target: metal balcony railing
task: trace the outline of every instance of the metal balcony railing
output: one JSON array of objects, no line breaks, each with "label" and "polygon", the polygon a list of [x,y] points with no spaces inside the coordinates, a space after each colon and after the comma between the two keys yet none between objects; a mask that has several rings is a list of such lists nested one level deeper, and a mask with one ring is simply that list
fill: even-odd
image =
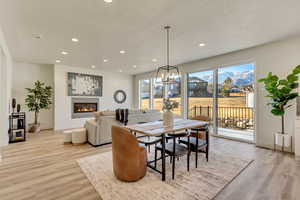
[{"label": "metal balcony railing", "polygon": [[[218,107],[217,118],[217,125],[218,127],[235,129],[240,129],[238,130],[244,129],[253,130],[254,128],[254,119],[253,108],[249,107]],[[192,117],[201,115],[210,117],[212,121],[215,113],[213,107],[214,106],[195,106],[190,109],[189,115],[190,119]]]}]

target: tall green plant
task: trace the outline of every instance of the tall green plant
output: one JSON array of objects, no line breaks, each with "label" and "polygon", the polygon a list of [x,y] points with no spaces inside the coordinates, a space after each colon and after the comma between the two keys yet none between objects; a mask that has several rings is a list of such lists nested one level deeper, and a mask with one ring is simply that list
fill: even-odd
[{"label": "tall green plant", "polygon": [[265,97],[269,97],[271,99],[271,103],[267,104],[272,106],[272,108],[271,113],[276,116],[281,116],[281,124],[282,122],[281,132],[282,134],[286,133],[284,131],[285,127],[284,120],[285,110],[290,107],[292,106],[289,102],[298,96],[298,92],[295,92],[295,89],[299,87],[298,80],[298,76],[300,73],[300,65],[299,65],[284,79],[279,79],[278,75],[274,75],[270,71],[267,76],[268,77],[263,78],[257,81],[264,83],[266,91],[268,92],[268,95]]},{"label": "tall green plant", "polygon": [[45,83],[38,80],[34,83],[34,87],[32,88],[24,88],[26,89],[28,93],[26,98],[25,100],[26,104],[30,111],[35,113],[35,119],[34,124],[37,125],[38,123],[38,117],[40,110],[45,109],[49,109],[51,104],[52,104],[52,87],[50,86],[46,86]]}]

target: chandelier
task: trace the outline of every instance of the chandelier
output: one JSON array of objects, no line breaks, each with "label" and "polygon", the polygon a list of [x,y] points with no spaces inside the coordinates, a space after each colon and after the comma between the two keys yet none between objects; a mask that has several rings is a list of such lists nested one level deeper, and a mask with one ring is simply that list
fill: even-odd
[{"label": "chandelier", "polygon": [[179,70],[177,66],[171,66],[169,63],[170,59],[169,58],[169,40],[170,40],[169,36],[169,32],[171,27],[169,26],[165,26],[164,29],[166,30],[167,34],[167,65],[159,67],[157,70],[156,81],[160,78],[162,83],[165,84],[171,84],[176,82],[176,78],[180,77],[179,76]]}]

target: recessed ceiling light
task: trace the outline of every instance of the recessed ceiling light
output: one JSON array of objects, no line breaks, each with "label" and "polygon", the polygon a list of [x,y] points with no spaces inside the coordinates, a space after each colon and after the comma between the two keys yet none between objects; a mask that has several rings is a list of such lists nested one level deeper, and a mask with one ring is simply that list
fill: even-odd
[{"label": "recessed ceiling light", "polygon": [[58,63],[61,63],[61,60],[57,60],[54,62]]},{"label": "recessed ceiling light", "polygon": [[121,73],[124,71],[120,70],[118,71]]},{"label": "recessed ceiling light", "polygon": [[79,42],[79,39],[77,38],[72,38],[72,41],[75,42]]},{"label": "recessed ceiling light", "polygon": [[120,52],[121,54],[125,54],[125,50],[121,50]]},{"label": "recessed ceiling light", "polygon": [[203,47],[207,44],[203,43],[199,43],[198,45],[199,47]]},{"label": "recessed ceiling light", "polygon": [[91,68],[94,69],[97,67],[94,65],[92,65]]},{"label": "recessed ceiling light", "polygon": [[137,68],[137,66],[135,65],[131,66],[134,68]]},{"label": "recessed ceiling light", "polygon": [[153,58],[152,61],[153,62],[157,62],[157,59]]},{"label": "recessed ceiling light", "polygon": [[104,0],[105,3],[112,3],[112,0]]},{"label": "recessed ceiling light", "polygon": [[32,35],[34,39],[41,39],[42,37],[42,35],[38,33],[33,33]]},{"label": "recessed ceiling light", "polygon": [[62,51],[61,54],[66,55],[69,53],[65,51]]},{"label": "recessed ceiling light", "polygon": [[103,62],[108,62],[108,60],[106,59],[104,59]]}]

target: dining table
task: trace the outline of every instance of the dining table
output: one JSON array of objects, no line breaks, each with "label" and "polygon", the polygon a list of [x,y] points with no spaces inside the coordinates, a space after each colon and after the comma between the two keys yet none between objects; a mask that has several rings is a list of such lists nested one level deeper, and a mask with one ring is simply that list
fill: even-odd
[{"label": "dining table", "polygon": [[166,134],[179,134],[183,132],[181,131],[186,131],[195,128],[203,127],[208,125],[208,122],[196,120],[182,119],[174,119],[173,125],[171,126],[165,126],[162,120],[144,123],[139,124],[127,125],[126,128],[131,132],[134,134],[138,133],[145,136],[160,136],[161,138],[162,152],[162,158],[161,156],[162,163],[161,167],[162,167],[161,171],[160,171],[152,166],[150,161],[147,165],[151,168],[158,172],[162,175],[162,181],[165,181],[166,177],[166,157],[165,152]]}]

